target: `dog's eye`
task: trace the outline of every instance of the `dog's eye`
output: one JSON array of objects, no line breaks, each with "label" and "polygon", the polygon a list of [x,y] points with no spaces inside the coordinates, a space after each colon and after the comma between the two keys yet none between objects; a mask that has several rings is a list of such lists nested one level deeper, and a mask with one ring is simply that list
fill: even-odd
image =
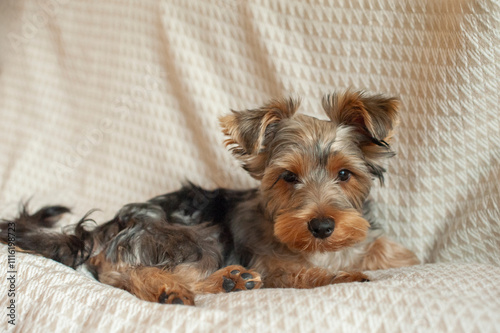
[{"label": "dog's eye", "polygon": [[299,182],[299,180],[298,176],[294,173],[290,171],[287,170],[280,175],[280,178],[284,180],[286,182],[291,184],[295,184]]},{"label": "dog's eye", "polygon": [[338,180],[342,182],[345,182],[349,180],[351,176],[352,173],[348,170],[347,169],[343,169],[338,172]]}]

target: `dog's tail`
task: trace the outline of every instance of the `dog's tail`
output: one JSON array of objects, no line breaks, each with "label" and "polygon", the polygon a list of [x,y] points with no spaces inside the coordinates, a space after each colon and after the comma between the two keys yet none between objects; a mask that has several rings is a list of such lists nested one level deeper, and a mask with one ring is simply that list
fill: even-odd
[{"label": "dog's tail", "polygon": [[89,221],[88,214],[75,225],[70,227],[61,233],[50,230],[62,216],[62,215],[71,211],[65,206],[46,206],[34,213],[30,214],[25,204],[21,209],[18,217],[12,220],[0,220],[0,242],[16,247],[20,251],[36,254],[52,259],[74,268],[82,264],[87,261],[92,253],[94,243],[92,232],[86,230],[84,224]]}]

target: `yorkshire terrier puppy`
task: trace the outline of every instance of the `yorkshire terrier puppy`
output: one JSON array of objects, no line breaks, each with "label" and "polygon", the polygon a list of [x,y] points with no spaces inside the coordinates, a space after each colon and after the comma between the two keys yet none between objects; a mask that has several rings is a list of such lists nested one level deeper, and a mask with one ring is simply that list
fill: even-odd
[{"label": "yorkshire terrier puppy", "polygon": [[155,302],[193,305],[195,294],[225,292],[255,289],[262,287],[283,288],[310,288],[344,282],[361,282],[369,280],[361,271],[414,265],[420,262],[411,251],[383,236],[383,232],[371,216],[368,197],[374,178],[383,181],[383,161],[395,155],[388,144],[397,119],[398,101],[393,98],[348,91],[342,94],[334,94],[323,97],[323,108],[329,120],[325,121],[296,113],[299,103],[291,99],[273,101],[259,109],[234,112],[221,118],[223,132],[227,137],[226,144],[250,175],[261,182],[257,189],[241,190],[220,189],[209,191],[190,184],[176,192],[156,197],[148,201],[124,206],[111,221],[91,229],[86,226],[88,216],[84,217],[70,233],[56,233],[41,228],[53,226],[60,216],[70,210],[61,206],[46,207],[31,215],[24,209],[16,220],[2,222],[0,239],[7,243],[7,228],[14,226],[17,246],[28,252],[42,255],[72,267],[86,264],[101,282],[124,289],[142,299]]}]

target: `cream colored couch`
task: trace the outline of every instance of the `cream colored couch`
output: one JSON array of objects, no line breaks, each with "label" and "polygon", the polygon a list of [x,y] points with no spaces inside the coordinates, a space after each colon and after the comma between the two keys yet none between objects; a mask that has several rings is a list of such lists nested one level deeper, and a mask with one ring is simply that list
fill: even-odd
[{"label": "cream colored couch", "polygon": [[[223,147],[217,117],[231,109],[256,107],[273,97],[287,95],[303,97],[301,111],[321,118],[320,99],[323,94],[349,87],[400,96],[402,103],[400,129],[393,146],[399,154],[389,163],[385,186],[374,188],[372,195],[377,204],[375,213],[390,235],[416,252],[425,265],[367,273],[374,279],[371,283],[335,285],[309,290],[266,290],[198,297],[198,307],[168,306],[143,302],[124,291],[101,285],[88,275],[43,258],[16,253],[16,327],[7,324],[7,284],[0,289],[1,327],[21,332],[138,331],[296,332],[500,332],[500,204],[499,3],[493,0],[445,0],[273,1],[216,0],[208,1],[133,1],[1,0],[0,13],[0,216],[13,217],[20,201],[31,197],[32,209],[48,203],[62,203],[71,206],[76,214],[63,222],[72,223],[90,208],[103,209],[93,215],[99,222],[111,217],[121,205],[177,189],[186,178],[205,187],[245,188],[256,185]],[[1,280],[6,281],[7,247],[0,246]]]}]

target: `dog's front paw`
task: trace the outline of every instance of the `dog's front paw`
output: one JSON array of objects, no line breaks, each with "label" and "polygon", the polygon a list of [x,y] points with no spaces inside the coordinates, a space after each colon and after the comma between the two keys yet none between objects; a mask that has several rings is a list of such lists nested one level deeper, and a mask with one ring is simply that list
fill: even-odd
[{"label": "dog's front paw", "polygon": [[191,305],[195,305],[194,300],[194,293],[188,289],[179,285],[175,285],[172,287],[165,285],[160,289],[160,294],[158,298],[158,302],[164,304],[168,304]]},{"label": "dog's front paw", "polygon": [[336,274],[332,280],[331,284],[341,283],[356,282],[368,282],[370,281],[368,277],[364,274],[360,272],[340,272]]},{"label": "dog's front paw", "polygon": [[263,285],[260,274],[252,270],[248,270],[241,266],[237,265],[233,265],[221,269],[212,274],[212,275],[203,282],[199,289],[203,292],[208,293],[234,292],[238,291],[258,289]]},{"label": "dog's front paw", "polygon": [[261,288],[262,284],[261,278],[259,274],[255,272],[246,269],[241,266],[233,265],[225,268],[226,273],[222,275],[223,280],[222,287],[225,292],[229,292],[236,291],[257,289]]}]

